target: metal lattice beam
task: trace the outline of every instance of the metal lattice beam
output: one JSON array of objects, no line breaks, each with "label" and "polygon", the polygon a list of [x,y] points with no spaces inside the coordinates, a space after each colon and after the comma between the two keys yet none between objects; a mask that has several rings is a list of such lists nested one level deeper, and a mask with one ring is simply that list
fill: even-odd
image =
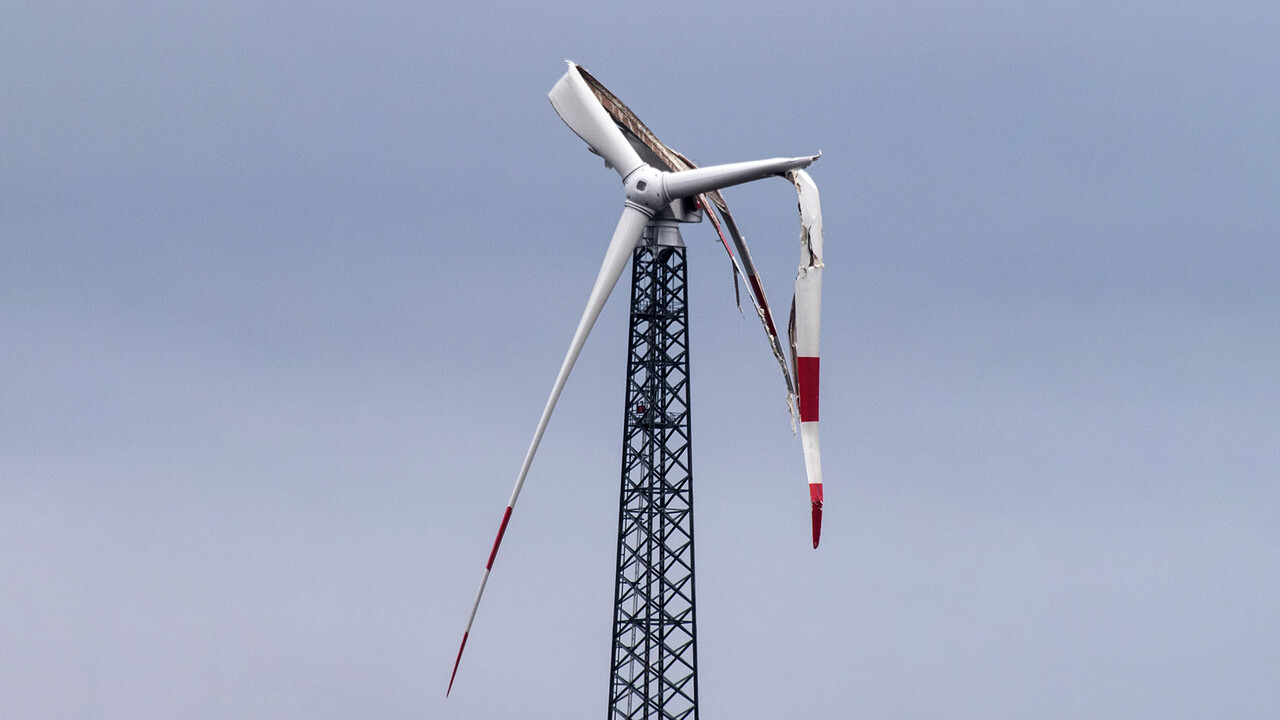
[{"label": "metal lattice beam", "polygon": [[623,447],[609,720],[697,720],[696,641],[688,336],[685,249],[682,243],[659,243],[659,230],[651,224],[634,252]]}]

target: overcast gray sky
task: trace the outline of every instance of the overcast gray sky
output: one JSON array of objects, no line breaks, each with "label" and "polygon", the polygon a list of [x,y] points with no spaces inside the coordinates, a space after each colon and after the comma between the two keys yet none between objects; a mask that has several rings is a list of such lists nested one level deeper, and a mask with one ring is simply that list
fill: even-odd
[{"label": "overcast gray sky", "polygon": [[[1280,714],[1280,373],[1280,7],[1274,3],[988,2],[756,3],[532,6],[414,2],[9,2],[0,7],[0,716],[16,718],[599,718],[606,711],[626,308],[619,296],[607,307],[565,393],[513,519],[451,698],[443,697],[457,643],[505,501],[622,204],[617,180],[560,121],[545,98],[568,58],[584,64],[669,143],[701,164],[824,151],[814,168],[826,220],[823,431],[827,508],[822,549],[810,549],[802,454],[786,417],[780,377],[754,318],[735,309],[727,261],[709,225],[689,227],[702,718],[1273,718]],[[773,180],[727,191],[775,305],[785,308],[799,257],[794,190]]]}]

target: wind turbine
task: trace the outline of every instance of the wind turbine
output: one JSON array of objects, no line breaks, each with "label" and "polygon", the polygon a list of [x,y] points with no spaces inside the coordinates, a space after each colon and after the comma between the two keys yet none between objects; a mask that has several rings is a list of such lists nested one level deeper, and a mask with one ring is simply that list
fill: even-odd
[{"label": "wind turbine", "polygon": [[[626,265],[634,254],[631,338],[628,356],[628,400],[624,415],[624,456],[615,623],[613,707],[624,701],[658,706],[674,698],[686,704],[678,717],[696,716],[696,635],[693,628],[691,449],[689,436],[687,310],[684,286],[684,246],[676,223],[699,221],[705,210],[739,274],[746,278],[752,299],[785,380],[794,422],[798,413],[810,493],[813,548],[819,544],[823,498],[818,436],[819,328],[822,269],[822,223],[816,186],[803,170],[820,156],[759,160],[699,168],[663,143],[615,96],[581,67],[571,62],[548,96],[559,117],[621,178],[626,200],[588,301],[538,423],[498,529],[450,677],[448,695],[509,520],[558,399],[591,330]],[[792,358],[786,357],[753,260],[719,190],[770,176],[786,176],[797,188],[801,221],[801,261],[788,336]],[[675,678],[651,678],[675,664],[689,671]],[[648,684],[661,697],[650,699],[643,695]],[[661,638],[649,637],[662,624]],[[674,579],[662,573],[683,572]]]}]

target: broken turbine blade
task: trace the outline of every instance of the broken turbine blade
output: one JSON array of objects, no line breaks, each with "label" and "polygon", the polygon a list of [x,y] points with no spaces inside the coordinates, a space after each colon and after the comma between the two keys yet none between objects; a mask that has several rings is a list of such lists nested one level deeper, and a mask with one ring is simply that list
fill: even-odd
[{"label": "broken turbine blade", "polygon": [[797,396],[801,437],[810,492],[813,547],[818,548],[821,530],[823,503],[822,469],[819,448],[819,393],[820,365],[819,350],[822,280],[823,226],[818,191],[810,176],[801,169],[787,173],[799,194],[801,261],[795,285],[792,324],[790,330],[797,389]]},{"label": "broken turbine blade", "polygon": [[554,108],[563,121],[617,172],[624,179],[644,163],[579,73],[578,66],[570,61],[568,70],[548,94]]},{"label": "broken turbine blade", "polygon": [[[780,367],[788,393],[788,405],[793,414],[793,428],[798,419],[794,415],[795,386],[791,365],[781,345],[764,290],[753,262],[745,239],[739,231],[723,195],[716,189],[698,196],[702,205],[733,265],[735,273],[735,299],[738,291],[737,276],[741,275],[750,288],[749,295],[764,330],[772,352]],[[674,171],[691,170],[698,167],[684,155],[664,144],[629,107],[583,67],[576,66],[577,71],[615,123],[633,136],[658,159],[663,170]]]},{"label": "broken turbine blade", "polygon": [[783,349],[764,289],[759,279],[759,274],[753,261],[745,240],[718,191],[712,191],[706,195],[711,197],[737,250],[742,273],[747,279],[751,296],[772,352],[781,370],[788,393],[788,406],[792,413],[793,434],[796,420],[792,401],[795,395],[794,376]]}]

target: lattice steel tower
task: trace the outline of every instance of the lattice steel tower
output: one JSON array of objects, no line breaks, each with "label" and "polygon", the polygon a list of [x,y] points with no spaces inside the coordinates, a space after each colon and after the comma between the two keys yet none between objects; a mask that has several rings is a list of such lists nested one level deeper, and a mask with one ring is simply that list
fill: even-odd
[{"label": "lattice steel tower", "polygon": [[675,221],[660,219],[650,222],[634,252],[625,403],[609,720],[697,720],[697,693],[693,513],[686,252]]}]

